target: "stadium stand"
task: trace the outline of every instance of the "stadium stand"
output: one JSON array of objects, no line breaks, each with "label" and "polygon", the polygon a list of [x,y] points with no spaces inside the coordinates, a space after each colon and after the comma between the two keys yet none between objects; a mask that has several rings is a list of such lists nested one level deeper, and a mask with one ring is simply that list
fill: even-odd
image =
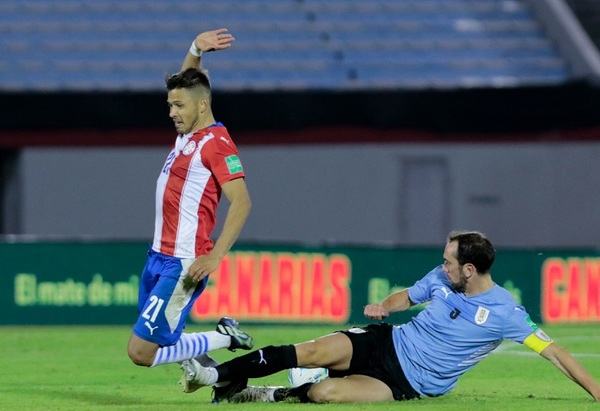
[{"label": "stadium stand", "polygon": [[216,57],[207,54],[204,64],[210,70],[215,89],[225,91],[331,89],[335,90],[487,87],[560,84],[573,77],[572,71],[524,0],[279,0],[224,0],[217,2],[155,0],[151,2],[136,0],[5,0],[0,3],[0,91],[113,90],[149,91],[162,89],[161,77],[176,70],[189,41],[202,29],[228,27],[238,40],[233,49]]},{"label": "stadium stand", "polygon": [[600,3],[596,0],[567,0],[567,2],[579,19],[582,25],[586,30],[592,41],[593,41],[597,48],[600,48]]}]

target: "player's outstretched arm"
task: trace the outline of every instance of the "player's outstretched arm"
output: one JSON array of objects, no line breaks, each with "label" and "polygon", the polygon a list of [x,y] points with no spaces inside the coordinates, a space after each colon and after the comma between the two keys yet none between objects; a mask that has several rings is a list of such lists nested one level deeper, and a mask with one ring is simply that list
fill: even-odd
[{"label": "player's outstretched arm", "polygon": [[226,49],[231,47],[232,43],[235,39],[228,31],[229,30],[225,28],[218,29],[201,33],[195,38],[183,62],[181,71],[191,68],[198,68],[200,65],[202,53]]},{"label": "player's outstretched arm", "polygon": [[600,402],[600,386],[586,369],[567,351],[555,343],[552,343],[541,352],[542,356],[551,362],[569,378],[574,381],[582,387],[598,402]]},{"label": "player's outstretched arm", "polygon": [[391,313],[406,310],[415,304],[413,304],[408,295],[408,288],[394,293],[387,297],[379,304],[370,304],[365,306],[364,311],[365,317],[375,320],[381,320],[386,318]]}]

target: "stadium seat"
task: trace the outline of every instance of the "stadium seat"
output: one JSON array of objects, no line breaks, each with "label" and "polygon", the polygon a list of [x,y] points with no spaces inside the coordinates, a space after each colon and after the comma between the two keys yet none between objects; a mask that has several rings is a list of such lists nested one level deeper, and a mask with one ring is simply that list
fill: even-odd
[{"label": "stadium seat", "polygon": [[473,85],[543,84],[567,81],[571,75],[568,65],[560,56],[522,0],[280,0],[223,0],[218,2],[117,0],[4,0],[0,5],[0,52],[4,56],[0,68],[0,90],[88,90],[117,89],[134,90],[163,89],[163,75],[177,69],[192,38],[210,22],[212,27],[228,27],[238,40],[232,49],[217,55],[207,54],[202,63],[210,70],[215,89],[232,90],[255,89],[334,89],[424,87],[466,87]]}]

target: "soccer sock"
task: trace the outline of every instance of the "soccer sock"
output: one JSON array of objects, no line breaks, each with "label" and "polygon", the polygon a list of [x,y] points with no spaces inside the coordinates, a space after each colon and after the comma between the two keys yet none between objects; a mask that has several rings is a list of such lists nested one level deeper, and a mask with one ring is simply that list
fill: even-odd
[{"label": "soccer sock", "polygon": [[250,378],[257,378],[266,376],[285,369],[297,367],[297,357],[294,345],[286,345],[284,346],[268,346],[245,355],[235,358],[216,367],[219,375],[218,382],[235,379]]},{"label": "soccer sock", "polygon": [[168,346],[160,347],[157,351],[152,367],[163,364],[180,362],[184,360],[189,360],[209,351],[221,348],[226,348],[230,346],[231,341],[231,337],[226,335],[221,334],[215,331],[210,331],[201,333],[188,333],[182,334],[179,340],[176,344]]}]

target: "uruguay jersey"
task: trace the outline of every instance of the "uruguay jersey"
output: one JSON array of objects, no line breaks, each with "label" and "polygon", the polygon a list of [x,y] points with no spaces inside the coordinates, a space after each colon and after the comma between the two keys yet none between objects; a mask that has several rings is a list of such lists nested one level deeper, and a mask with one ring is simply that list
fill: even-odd
[{"label": "uruguay jersey", "polygon": [[497,285],[485,293],[469,297],[461,293],[454,292],[442,267],[438,266],[408,290],[409,299],[416,304],[430,301],[429,305],[415,317],[402,326],[395,326],[393,330],[393,339],[398,359],[405,374],[414,389],[422,395],[433,396],[445,394],[456,385],[458,377],[470,369],[499,346],[503,339],[507,339],[526,344],[539,353],[552,342],[530,319],[524,308],[517,303],[508,291]]},{"label": "uruguay jersey", "polygon": [[152,247],[154,251],[170,256],[182,258],[195,258],[209,253],[213,246],[210,236],[216,224],[216,211],[221,195],[221,185],[227,182],[245,176],[239,159],[237,149],[226,129],[220,122],[214,125],[185,135],[179,135],[165,162],[157,181],[156,192],[156,206],[154,238]]}]

